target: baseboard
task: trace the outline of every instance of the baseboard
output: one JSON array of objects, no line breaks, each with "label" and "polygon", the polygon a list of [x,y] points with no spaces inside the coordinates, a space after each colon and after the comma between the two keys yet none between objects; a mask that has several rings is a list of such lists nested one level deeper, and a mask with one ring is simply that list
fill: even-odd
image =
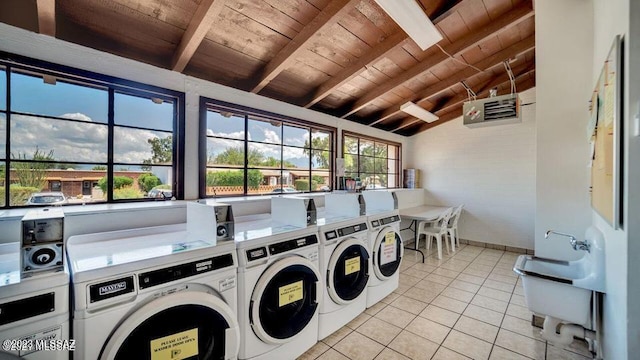
[{"label": "baseboard", "polygon": [[516,247],[513,247],[504,245],[500,245],[482,242],[464,239],[460,239],[460,243],[478,247],[482,247],[486,248],[506,251],[523,254],[528,254],[533,255],[535,250]]}]

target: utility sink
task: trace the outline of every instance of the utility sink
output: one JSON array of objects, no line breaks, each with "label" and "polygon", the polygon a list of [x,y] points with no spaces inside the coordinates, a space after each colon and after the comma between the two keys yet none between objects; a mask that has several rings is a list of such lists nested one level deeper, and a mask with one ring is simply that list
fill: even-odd
[{"label": "utility sink", "polygon": [[591,321],[591,300],[593,291],[605,292],[605,273],[604,239],[601,232],[594,227],[589,227],[586,232],[585,238],[589,245],[589,250],[580,250],[584,255],[581,259],[573,261],[564,261],[537,257],[529,255],[522,255],[518,257],[513,270],[522,277],[525,299],[529,310],[539,315],[545,315],[560,319],[566,322],[577,324],[588,327]]}]

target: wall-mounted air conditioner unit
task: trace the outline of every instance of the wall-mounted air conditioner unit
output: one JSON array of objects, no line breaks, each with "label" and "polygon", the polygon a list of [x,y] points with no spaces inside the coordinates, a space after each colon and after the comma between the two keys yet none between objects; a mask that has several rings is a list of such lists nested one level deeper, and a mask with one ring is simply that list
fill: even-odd
[{"label": "wall-mounted air conditioner unit", "polygon": [[521,122],[520,109],[520,101],[517,93],[492,97],[466,102],[463,105],[463,124],[471,128],[487,126],[517,123]]}]

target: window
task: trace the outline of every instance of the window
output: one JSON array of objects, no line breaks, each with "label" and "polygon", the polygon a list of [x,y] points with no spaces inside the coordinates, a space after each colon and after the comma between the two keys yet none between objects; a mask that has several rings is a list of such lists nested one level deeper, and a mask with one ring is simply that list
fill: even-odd
[{"label": "window", "polygon": [[3,180],[8,186],[2,186],[0,207],[24,206],[32,194],[47,191],[63,192],[68,204],[144,200],[150,190],[157,187],[177,191],[182,185],[177,156],[182,141],[178,135],[183,132],[184,95],[181,93],[11,55],[11,59],[0,59],[0,166]]},{"label": "window", "polygon": [[201,98],[201,167],[203,171],[201,175],[201,197],[327,191],[331,191],[333,175],[334,143],[335,129],[311,124],[300,120],[204,98]]},{"label": "window", "polygon": [[401,144],[391,142],[379,139],[364,137],[351,133],[343,132],[343,154],[345,166],[345,175],[354,178],[359,178],[366,189],[395,188],[401,187],[399,174],[400,166]]}]

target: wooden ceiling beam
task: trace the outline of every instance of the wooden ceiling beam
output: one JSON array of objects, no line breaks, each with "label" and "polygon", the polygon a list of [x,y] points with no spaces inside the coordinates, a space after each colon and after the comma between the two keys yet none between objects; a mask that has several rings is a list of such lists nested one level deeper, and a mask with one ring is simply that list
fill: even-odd
[{"label": "wooden ceiling beam", "polygon": [[[452,110],[441,116],[439,120],[431,123],[425,123],[421,124],[412,131],[408,136],[412,136],[419,133],[452,120],[456,119],[462,116],[462,103],[460,103]],[[520,82],[516,82],[520,92],[522,92],[534,87],[535,87],[535,77],[529,76],[525,77],[522,77]]]},{"label": "wooden ceiling beam", "polygon": [[381,42],[360,58],[352,65],[344,68],[337,74],[317,88],[314,93],[303,107],[309,108],[329,95],[335,90],[346,83],[350,81],[364,71],[367,65],[374,63],[385,57],[389,52],[397,47],[402,45],[410,40],[403,31],[398,31]]},{"label": "wooden ceiling beam", "polygon": [[318,33],[328,29],[339,21],[345,14],[356,6],[362,0],[336,0],[328,2],[330,3],[286,45],[259,73],[257,83],[250,91],[257,94],[271,81],[289,66],[295,59],[297,54],[301,51],[305,49],[305,45]]},{"label": "wooden ceiling beam", "polygon": [[191,20],[174,54],[172,61],[172,70],[182,72],[193,56],[213,24],[215,20],[224,7],[224,0],[202,0]]},{"label": "wooden ceiling beam", "polygon": [[56,32],[55,9],[55,0],[37,0],[36,3],[38,20],[39,32],[41,34],[47,35],[55,37]]},{"label": "wooden ceiling beam", "polygon": [[[509,76],[505,73],[495,77],[484,84],[480,88],[476,93],[477,97],[481,98],[488,97],[490,89],[501,86],[510,85]],[[435,107],[429,110],[427,110],[439,116],[441,114],[445,114],[456,108],[462,103],[468,100],[468,95],[465,93],[461,93],[449,99],[436,110]],[[520,78],[526,76],[535,70],[535,65],[531,64],[524,64],[513,69],[512,70],[516,79],[516,84]],[[396,132],[421,121],[421,120],[410,116],[403,119],[390,130],[392,132]]]},{"label": "wooden ceiling beam", "polygon": [[[320,86],[309,96],[309,100],[305,101],[304,107],[309,108],[329,95],[335,90],[353,79],[365,70],[367,65],[375,63],[387,56],[390,51],[400,46],[403,46],[406,42],[411,41],[407,34],[401,30],[391,35],[375,46],[368,52],[362,56],[353,64],[344,68],[338,73]],[[437,15],[432,22],[437,24],[459,9],[463,1],[458,0],[447,9]]]},{"label": "wooden ceiling beam", "polygon": [[[502,63],[503,62],[522,54],[534,48],[535,44],[535,35],[532,35],[527,38],[482,60],[472,64],[474,67],[484,71]],[[443,91],[447,90],[464,80],[477,74],[477,70],[470,67],[463,69],[445,79],[430,86],[419,92],[414,99],[411,99],[415,104],[426,100],[431,97],[436,95]],[[400,113],[400,104],[397,104],[382,112],[378,119],[369,123],[371,125],[376,124]]]},{"label": "wooden ceiling beam", "polygon": [[[493,36],[518,24],[534,15],[530,0],[521,3],[512,10],[477,31],[472,32],[459,40],[443,47],[445,51],[453,56],[460,55],[467,50]],[[341,117],[345,118],[355,113],[379,98],[414,78],[421,75],[451,58],[446,53],[441,52],[436,55],[430,57],[426,60],[405,71],[388,82],[367,93],[367,95],[356,101]]]}]

